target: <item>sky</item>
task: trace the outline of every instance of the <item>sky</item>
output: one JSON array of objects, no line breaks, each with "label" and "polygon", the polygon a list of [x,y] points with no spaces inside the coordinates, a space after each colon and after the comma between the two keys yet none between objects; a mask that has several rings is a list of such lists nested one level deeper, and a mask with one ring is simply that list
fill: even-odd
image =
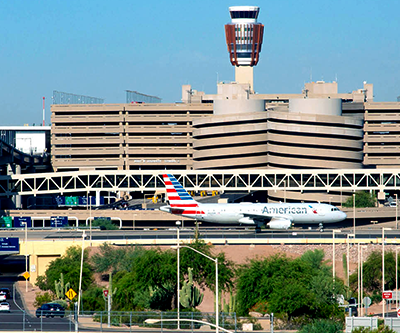
[{"label": "sky", "polygon": [[126,0],[0,0],[0,103],[1,125],[42,124],[42,98],[46,97],[46,125],[50,124],[50,107],[53,90],[102,98],[108,103],[125,103],[127,89],[162,98],[163,103],[181,101],[181,85],[190,83],[193,89],[211,94],[216,93],[216,81],[234,81],[234,67],[230,64],[225,39],[224,25],[230,22],[228,6],[243,5],[255,5],[260,7],[258,22],[264,24],[264,38],[260,60],[254,71],[254,88],[257,93],[300,93],[305,82],[321,80],[331,82],[337,79],[339,92],[346,93],[363,87],[363,81],[374,84],[374,101],[396,101],[400,93],[400,45],[399,41],[400,23],[400,1],[396,0],[306,0],[277,0],[240,2],[221,0],[130,1]]}]

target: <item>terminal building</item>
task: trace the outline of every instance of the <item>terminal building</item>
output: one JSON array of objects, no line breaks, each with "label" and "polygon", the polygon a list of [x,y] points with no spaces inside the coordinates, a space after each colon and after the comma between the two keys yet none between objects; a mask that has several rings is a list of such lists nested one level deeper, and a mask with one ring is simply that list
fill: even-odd
[{"label": "terminal building", "polygon": [[216,95],[195,90],[189,85],[182,86],[182,99],[181,103],[67,104],[51,105],[51,140],[52,166],[55,171],[93,169],[142,170],[172,170],[289,168],[314,169],[400,168],[400,102],[373,102],[373,84],[365,82],[351,93],[338,93],[338,83],[320,81],[306,83],[303,90],[296,94],[254,93],[253,71],[260,59],[264,25],[258,22],[259,7],[237,6],[229,8],[231,20],[225,27],[227,48],[230,62],[235,67],[235,82],[218,82]]}]

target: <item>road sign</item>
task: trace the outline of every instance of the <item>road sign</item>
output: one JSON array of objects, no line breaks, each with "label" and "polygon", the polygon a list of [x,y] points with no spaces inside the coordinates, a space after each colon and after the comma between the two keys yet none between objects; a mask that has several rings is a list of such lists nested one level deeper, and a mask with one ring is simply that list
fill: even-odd
[{"label": "road sign", "polygon": [[103,293],[105,297],[108,297],[108,290],[106,289],[107,290],[103,290]]},{"label": "road sign", "polygon": [[389,292],[383,292],[382,295],[383,299],[392,299],[392,293],[391,291]]},{"label": "road sign", "polygon": [[27,280],[30,276],[29,271],[28,273],[27,271],[23,273],[22,276]]},{"label": "road sign", "polygon": [[71,301],[77,294],[71,287],[65,294]]},{"label": "road sign", "polygon": [[397,311],[397,317],[400,317],[400,308],[398,308]]},{"label": "road sign", "polygon": [[12,228],[12,217],[10,216],[1,216],[0,219],[0,227],[5,228]]},{"label": "road sign", "polygon": [[14,219],[14,228],[25,228],[26,225],[29,228],[33,227],[32,226],[32,220],[30,216],[26,216],[22,217],[15,216]]},{"label": "road sign", "polygon": [[0,252],[8,252],[12,251],[19,252],[19,238],[15,237],[1,237],[0,240]]},{"label": "road sign", "polygon": [[367,307],[369,307],[371,304],[372,303],[370,298],[368,297],[364,297],[362,301],[363,304]]},{"label": "road sign", "polygon": [[51,216],[50,221],[51,227],[61,227],[68,226],[68,217],[66,216]]}]

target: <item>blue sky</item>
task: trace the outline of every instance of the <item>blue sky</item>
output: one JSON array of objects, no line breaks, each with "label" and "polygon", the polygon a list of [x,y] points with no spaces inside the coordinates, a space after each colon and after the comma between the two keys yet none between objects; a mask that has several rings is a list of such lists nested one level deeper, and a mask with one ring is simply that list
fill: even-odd
[{"label": "blue sky", "polygon": [[272,0],[258,2],[214,1],[208,0],[196,1],[184,0],[164,1],[42,0],[2,0],[0,4],[0,110],[2,117],[1,125],[41,124],[42,118],[42,96],[46,97],[46,124],[50,124],[50,104],[53,90],[104,98],[106,103],[125,103],[125,90],[134,90],[161,97],[163,102],[180,101],[182,84],[191,84],[194,89],[215,94],[217,77],[222,81],[234,81],[234,69],[229,62],[223,26],[230,21],[228,7],[234,5],[260,5],[259,22],[264,24],[264,41],[259,63],[254,72],[255,90],[259,93],[300,93],[305,82],[318,80],[333,81],[337,76],[340,93],[362,88],[363,80],[374,84],[375,101],[395,101],[400,94],[400,65],[399,24],[400,2],[396,0],[375,1],[369,0],[304,1]]}]

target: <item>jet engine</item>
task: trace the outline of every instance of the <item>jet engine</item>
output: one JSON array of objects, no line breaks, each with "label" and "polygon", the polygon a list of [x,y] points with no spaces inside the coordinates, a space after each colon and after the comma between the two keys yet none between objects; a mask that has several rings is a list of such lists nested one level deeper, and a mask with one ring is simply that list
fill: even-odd
[{"label": "jet engine", "polygon": [[276,219],[278,220],[273,220],[267,223],[267,226],[272,229],[284,229],[286,230],[290,228],[292,223],[291,222],[290,220],[284,219]]}]

